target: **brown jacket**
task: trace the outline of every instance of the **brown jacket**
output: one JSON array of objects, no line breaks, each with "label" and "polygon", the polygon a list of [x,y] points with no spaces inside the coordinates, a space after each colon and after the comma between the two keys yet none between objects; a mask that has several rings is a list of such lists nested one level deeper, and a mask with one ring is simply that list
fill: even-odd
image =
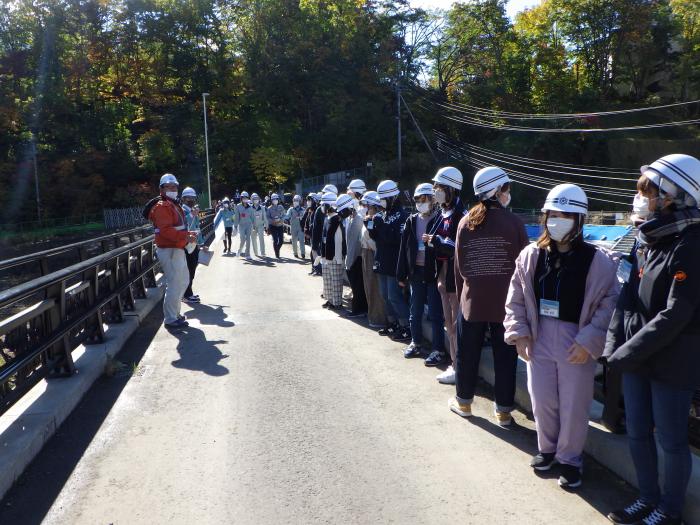
[{"label": "brown jacket", "polygon": [[506,298],[516,259],[521,251],[529,243],[524,224],[517,216],[505,209],[498,207],[488,209],[485,221],[473,231],[468,230],[468,214],[461,220],[458,227],[456,240],[455,275],[457,292],[460,298],[460,306],[464,320],[479,322],[504,322]]}]

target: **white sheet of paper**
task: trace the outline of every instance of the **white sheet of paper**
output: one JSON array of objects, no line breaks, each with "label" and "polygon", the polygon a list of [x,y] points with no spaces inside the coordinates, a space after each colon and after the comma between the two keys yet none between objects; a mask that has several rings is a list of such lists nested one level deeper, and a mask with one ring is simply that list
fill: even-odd
[{"label": "white sheet of paper", "polygon": [[199,264],[201,264],[205,266],[208,266],[211,261],[214,254],[214,252],[210,250],[206,251],[200,249],[198,256],[198,260]]}]

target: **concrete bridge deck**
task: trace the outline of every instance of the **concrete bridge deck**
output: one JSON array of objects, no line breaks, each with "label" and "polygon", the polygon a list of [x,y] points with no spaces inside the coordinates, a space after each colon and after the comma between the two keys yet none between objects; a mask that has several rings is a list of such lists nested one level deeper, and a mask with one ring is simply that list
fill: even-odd
[{"label": "concrete bridge deck", "polygon": [[204,303],[184,309],[191,327],[173,335],[160,326],[160,309],[154,309],[117,358],[136,365],[99,380],[2,502],[0,523],[95,524],[141,524],[416,523],[511,524],[608,523],[603,514],[632,496],[631,487],[592,460],[587,461],[583,487],[574,494],[559,489],[555,474],[538,478],[527,465],[536,448],[534,425],[523,413],[516,414],[517,428],[505,431],[494,424],[488,386],[484,385],[470,421],[463,420],[446,409],[453,388],[436,383],[434,370],[402,357],[403,345],[379,336],[361,321],[348,320],[321,308],[321,279],[307,276],[309,266],[291,257],[290,245],[283,245],[283,261],[250,262],[217,254],[210,267],[199,269],[194,288]]}]

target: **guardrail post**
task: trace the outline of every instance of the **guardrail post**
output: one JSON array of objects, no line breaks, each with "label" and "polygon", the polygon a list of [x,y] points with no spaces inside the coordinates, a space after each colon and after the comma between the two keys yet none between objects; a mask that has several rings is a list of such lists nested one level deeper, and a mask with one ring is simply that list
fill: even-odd
[{"label": "guardrail post", "polygon": [[[70,334],[66,333],[52,348],[51,350],[42,354],[43,364],[49,372],[47,377],[64,377],[72,375],[75,371],[75,367],[72,356],[70,341]],[[49,334],[57,330],[63,322],[67,321],[66,306],[66,282],[63,280],[46,289],[46,299],[55,299],[55,305],[47,312],[48,328],[47,332]]]}]

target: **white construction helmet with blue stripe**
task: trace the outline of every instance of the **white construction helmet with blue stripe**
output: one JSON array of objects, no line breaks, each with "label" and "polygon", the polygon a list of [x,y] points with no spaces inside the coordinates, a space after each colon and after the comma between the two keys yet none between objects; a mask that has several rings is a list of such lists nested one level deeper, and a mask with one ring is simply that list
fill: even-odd
[{"label": "white construction helmet with blue stripe", "polygon": [[241,198],[248,198],[250,197],[247,191],[242,191],[240,195]]},{"label": "white construction helmet with blue stripe", "polygon": [[361,203],[374,206],[381,206],[381,200],[377,192],[373,191],[369,191],[365,193],[360,201]]},{"label": "white construction helmet with blue stripe", "polygon": [[166,173],[161,177],[159,185],[161,186],[161,187],[166,184],[174,184],[179,185],[178,181],[174,175],[170,173]]},{"label": "white construction helmet with blue stripe", "polygon": [[495,166],[481,168],[475,175],[473,181],[474,194],[481,200],[487,200],[491,198],[500,190],[502,186],[511,182],[504,170]]},{"label": "white construction helmet with blue stripe", "polygon": [[337,194],[330,192],[324,192],[320,200],[321,204],[325,204],[329,205],[334,206],[337,198]]},{"label": "white construction helmet with blue stripe", "polygon": [[353,207],[353,199],[350,195],[342,194],[336,200],[334,206],[338,212],[342,211],[344,209]]},{"label": "white construction helmet with blue stripe", "polygon": [[434,192],[433,185],[429,183],[422,183],[417,186],[414,192],[414,198],[424,195],[434,196]]},{"label": "white construction helmet with blue stripe", "polygon": [[463,178],[461,171],[454,167],[448,166],[439,169],[433,179],[433,182],[437,184],[451,187],[458,190],[462,190]]},{"label": "white construction helmet with blue stripe", "polygon": [[329,192],[337,195],[338,191],[336,186],[332,184],[326,184],[321,191],[322,194],[325,193]]},{"label": "white construction helmet with blue stripe", "polygon": [[365,183],[359,179],[354,179],[348,184],[347,190],[351,191],[355,193],[364,194],[367,190]]},{"label": "white construction helmet with blue stripe", "polygon": [[394,181],[390,180],[384,180],[379,183],[377,190],[380,199],[384,199],[398,195],[400,193],[397,185]]},{"label": "white construction helmet with blue stripe", "polygon": [[194,189],[190,187],[186,187],[182,192],[181,196],[184,197],[192,197],[196,198],[196,193]]},{"label": "white construction helmet with blue stripe", "polygon": [[567,213],[574,213],[586,215],[588,210],[588,200],[584,191],[577,185],[567,183],[555,186],[548,194],[542,211],[557,211]]},{"label": "white construction helmet with blue stripe", "polygon": [[253,193],[251,197],[251,199],[256,200],[256,199],[259,200],[260,198],[258,194],[257,193]]},{"label": "white construction helmet with blue stripe", "polygon": [[271,200],[279,200],[279,198],[278,194],[274,193],[271,196]]},{"label": "white construction helmet with blue stripe", "polygon": [[641,172],[657,186],[662,195],[667,195],[675,199],[680,197],[678,188],[686,193],[690,199],[684,198],[682,202],[687,206],[698,206],[700,202],[700,160],[692,156],[684,154],[672,154],[660,158],[649,165],[641,167]]}]

